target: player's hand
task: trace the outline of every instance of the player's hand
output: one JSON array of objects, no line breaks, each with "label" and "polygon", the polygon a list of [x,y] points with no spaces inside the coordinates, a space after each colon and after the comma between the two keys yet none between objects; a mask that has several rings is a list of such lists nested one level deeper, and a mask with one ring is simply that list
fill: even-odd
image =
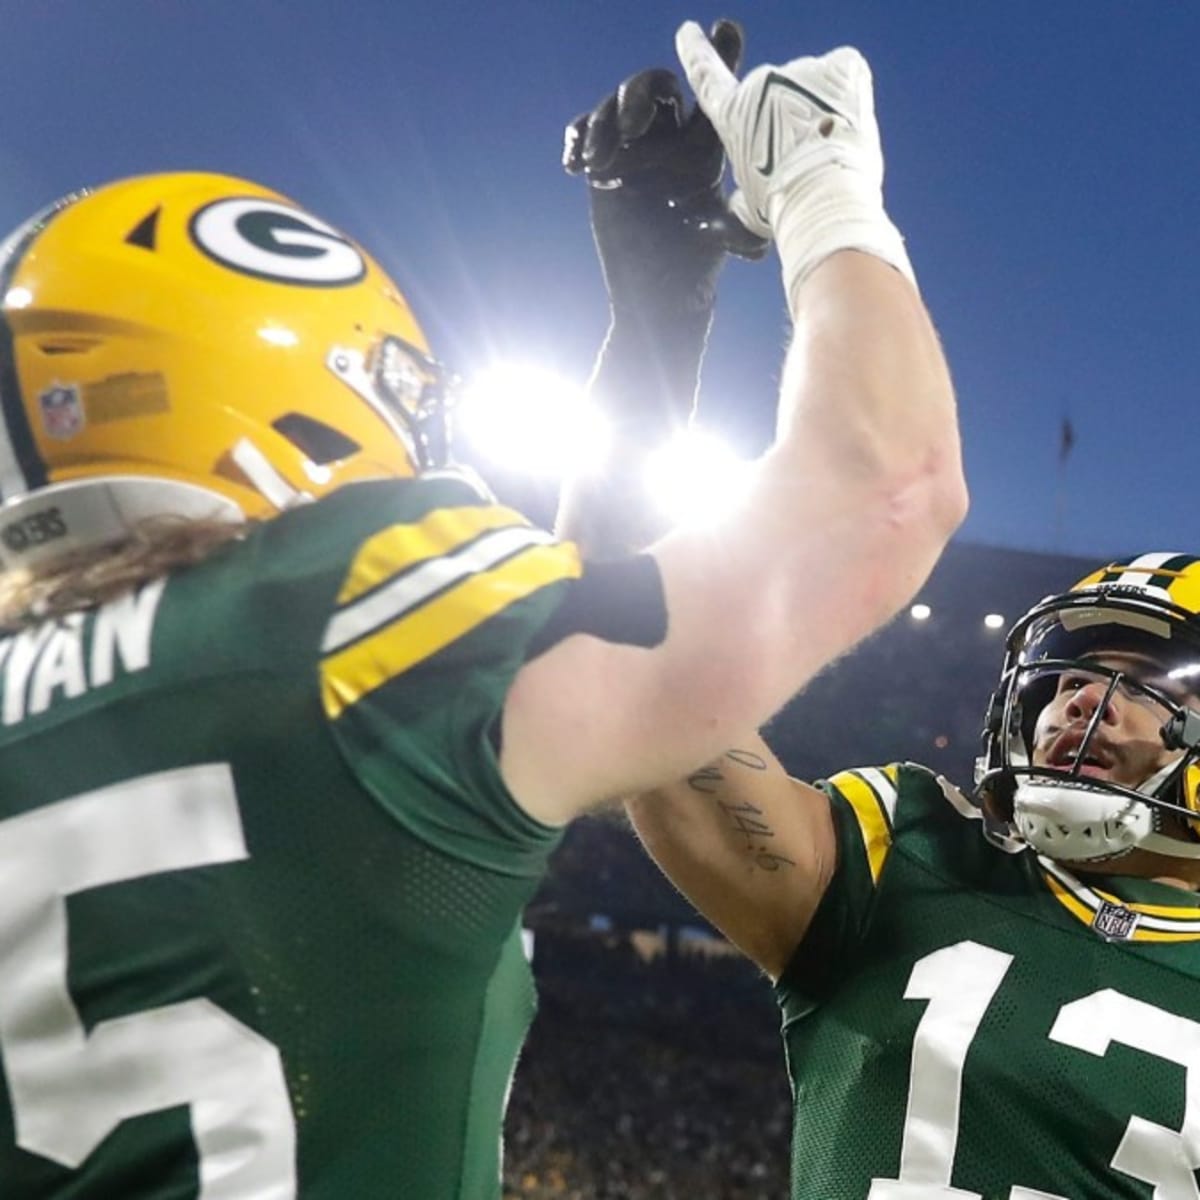
[{"label": "player's hand", "polygon": [[852,47],[840,47],[820,57],[800,57],[780,66],[768,64],[757,67],[739,83],[734,65],[720,54],[695,22],[686,22],[677,32],[675,48],[701,109],[708,115],[729,156],[737,190],[729,201],[731,210],[745,226],[766,238],[777,234],[778,200],[813,172],[834,162],[850,169],[877,189],[883,185],[883,159],[875,114],[871,69],[861,54]]},{"label": "player's hand", "polygon": [[[755,259],[765,254],[767,242],[744,228],[729,212],[721,187],[725,155],[719,138],[701,108],[685,104],[678,77],[666,69],[651,69],[630,77],[591,111],[580,116],[566,127],[563,160],[567,172],[584,176],[588,182],[593,231],[615,317],[629,311],[651,321],[659,309],[693,312],[712,309],[717,275],[727,253]],[[713,26],[711,51],[726,70],[738,67],[742,49],[742,31],[733,21],[719,21]]]}]

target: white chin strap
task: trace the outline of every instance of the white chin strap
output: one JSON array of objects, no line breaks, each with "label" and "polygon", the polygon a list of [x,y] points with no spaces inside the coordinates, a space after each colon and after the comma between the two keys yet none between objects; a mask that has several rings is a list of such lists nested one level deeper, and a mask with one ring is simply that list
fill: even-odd
[{"label": "white chin strap", "polygon": [[1156,833],[1152,833],[1141,842],[1139,848],[1170,857],[1186,859],[1200,859],[1200,843],[1185,842],[1177,839]]},{"label": "white chin strap", "polygon": [[[1165,836],[1156,831],[1153,806],[1119,794],[1087,787],[1084,781],[1076,783],[1047,778],[1021,777],[1015,790],[1013,822],[1021,836],[1036,852],[1061,861],[1083,862],[1116,857],[1138,848],[1168,857],[1200,859],[1200,844]],[[1160,772],[1143,787],[1158,784]]]}]

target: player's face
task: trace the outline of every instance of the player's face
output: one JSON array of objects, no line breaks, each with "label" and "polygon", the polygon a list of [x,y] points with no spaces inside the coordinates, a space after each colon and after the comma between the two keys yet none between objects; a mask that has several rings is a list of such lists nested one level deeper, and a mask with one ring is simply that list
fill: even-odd
[{"label": "player's face", "polygon": [[[1139,785],[1158,769],[1179,757],[1179,752],[1165,749],[1159,732],[1172,714],[1148,694],[1122,684],[1106,699],[1113,677],[1081,667],[1058,675],[1054,693],[1035,723],[1032,759],[1034,766],[1074,767],[1081,747],[1086,751],[1079,774],[1132,787]],[[1195,699],[1187,694],[1152,661],[1133,654],[1113,653],[1089,660],[1167,693],[1173,699],[1195,703]],[[1086,747],[1081,746],[1088,726],[1100,706],[1105,708],[1095,733]]]}]

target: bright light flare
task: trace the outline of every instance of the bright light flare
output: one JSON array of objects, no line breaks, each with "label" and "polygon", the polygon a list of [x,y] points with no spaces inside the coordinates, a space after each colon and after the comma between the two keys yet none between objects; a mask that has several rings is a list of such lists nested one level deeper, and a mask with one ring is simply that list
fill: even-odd
[{"label": "bright light flare", "polygon": [[1003,628],[1005,624],[1005,619],[1002,614],[994,613],[988,613],[983,620],[985,627],[990,630],[999,630]]},{"label": "bright light flare", "polygon": [[928,604],[922,603],[914,603],[909,610],[911,619],[918,621],[924,621],[929,619],[932,614],[932,609]]},{"label": "bright light flare", "polygon": [[707,524],[728,513],[743,494],[749,482],[751,463],[739,457],[725,441],[714,434],[699,430],[688,430],[648,457],[646,471],[646,486],[652,500],[674,524]]},{"label": "bright light flare", "polygon": [[456,434],[499,467],[528,476],[554,479],[599,468],[606,455],[612,434],[603,413],[589,401],[582,387],[542,368],[516,364],[500,364],[487,369],[471,379],[455,411]]}]

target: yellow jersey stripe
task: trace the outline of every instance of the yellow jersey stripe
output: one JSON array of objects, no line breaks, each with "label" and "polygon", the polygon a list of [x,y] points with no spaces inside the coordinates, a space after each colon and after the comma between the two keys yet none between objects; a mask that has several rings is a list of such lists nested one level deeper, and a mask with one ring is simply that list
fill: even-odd
[{"label": "yellow jersey stripe", "polygon": [[877,883],[892,842],[891,831],[890,810],[881,797],[867,781],[854,771],[846,771],[834,776],[830,781],[850,805],[859,824],[873,884]]},{"label": "yellow jersey stripe", "polygon": [[1077,919],[1090,927],[1095,913],[1075,897],[1067,888],[1051,875],[1044,873],[1043,877],[1053,896]]},{"label": "yellow jersey stripe", "polygon": [[426,559],[410,570],[404,571],[357,601],[337,610],[326,627],[321,648],[322,654],[329,654],[397,619],[406,612],[419,607],[463,579],[486,571],[531,546],[555,544],[554,535],[522,525],[494,529],[469,542],[463,547],[445,555]]},{"label": "yellow jersey stripe", "polygon": [[1126,901],[1115,895],[1088,887],[1060,866],[1047,859],[1038,859],[1042,876],[1054,898],[1076,918],[1084,924],[1093,927],[1104,903],[1137,915],[1138,922],[1131,933],[1121,940],[1143,942],[1171,942],[1200,940],[1200,910],[1194,907],[1159,905]]},{"label": "yellow jersey stripe", "polygon": [[394,620],[370,634],[323,658],[321,665],[321,687],[324,710],[332,720],[365,695],[439,652],[512,604],[557,581],[577,577],[581,569],[577,551],[572,544],[556,543],[547,545],[532,545],[488,570],[466,576],[419,607],[403,609]]},{"label": "yellow jersey stripe", "polygon": [[892,764],[883,768],[855,768],[853,773],[859,776],[871,787],[884,810],[889,826],[894,825],[895,808],[899,798],[898,783],[899,764]]},{"label": "yellow jersey stripe", "polygon": [[1173,932],[1150,929],[1143,925],[1139,925],[1134,931],[1130,940],[1138,942],[1176,942],[1200,940],[1200,932]]},{"label": "yellow jersey stripe", "polygon": [[425,560],[445,555],[491,529],[515,526],[529,527],[529,521],[513,510],[494,505],[440,509],[433,511],[419,522],[391,526],[375,534],[362,544],[343,583],[336,602],[339,607],[374,589],[391,577]]},{"label": "yellow jersey stripe", "polygon": [[1109,893],[1096,889],[1095,894],[1110,903],[1123,906],[1131,911],[1141,914],[1195,923],[1200,921],[1200,909],[1195,906],[1184,906],[1164,905],[1127,901]]}]

